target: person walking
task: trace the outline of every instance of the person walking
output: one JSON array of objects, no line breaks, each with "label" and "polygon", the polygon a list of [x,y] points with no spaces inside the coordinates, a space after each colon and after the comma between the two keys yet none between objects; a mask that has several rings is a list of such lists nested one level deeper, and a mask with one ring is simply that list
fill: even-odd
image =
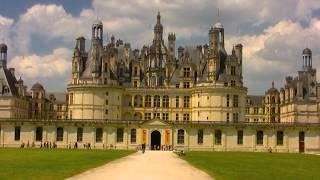
[{"label": "person walking", "polygon": [[145,143],[143,143],[142,146],[142,152],[144,155],[145,151]]}]

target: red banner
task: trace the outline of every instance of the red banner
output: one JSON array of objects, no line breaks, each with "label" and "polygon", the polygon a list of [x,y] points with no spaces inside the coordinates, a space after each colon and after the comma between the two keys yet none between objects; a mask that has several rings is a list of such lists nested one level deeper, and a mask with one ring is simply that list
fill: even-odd
[{"label": "red banner", "polygon": [[165,143],[166,145],[170,145],[170,129],[166,129],[165,132]]},{"label": "red banner", "polygon": [[147,139],[146,141],[147,135],[147,130],[146,129],[142,129],[142,138],[141,142],[142,144],[146,144],[146,143]]}]

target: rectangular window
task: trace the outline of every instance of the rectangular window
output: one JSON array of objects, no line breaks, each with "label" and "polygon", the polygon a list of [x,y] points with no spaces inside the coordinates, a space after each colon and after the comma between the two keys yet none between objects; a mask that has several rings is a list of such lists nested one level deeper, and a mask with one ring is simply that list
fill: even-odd
[{"label": "rectangular window", "polygon": [[226,114],[227,118],[226,119],[228,123],[230,120],[230,119],[229,115],[230,117],[229,113]]},{"label": "rectangular window", "polygon": [[59,141],[63,141],[63,131],[64,131],[62,127],[58,127],[57,129],[56,140]]},{"label": "rectangular window", "polygon": [[183,82],[183,87],[186,88],[190,88],[190,82]]},{"label": "rectangular window", "polygon": [[130,140],[131,144],[135,144],[136,142],[136,129],[131,129],[130,134]]},{"label": "rectangular window", "polygon": [[190,120],[190,116],[189,113],[184,113],[183,116],[183,120],[185,121],[189,121]]},{"label": "rectangular window", "polygon": [[283,131],[277,131],[277,145],[283,145],[283,135],[284,137]]},{"label": "rectangular window", "polygon": [[186,67],[185,69],[184,67],[184,77],[186,78],[190,77],[190,67]]},{"label": "rectangular window", "polygon": [[73,103],[73,93],[70,93],[70,97],[69,95],[70,99],[69,97],[70,101],[70,105],[74,104]]},{"label": "rectangular window", "polygon": [[199,129],[198,132],[198,144],[203,144],[203,129]]},{"label": "rectangular window", "polygon": [[263,145],[263,131],[257,131],[257,138],[256,136],[257,145]]},{"label": "rectangular window", "polygon": [[162,107],[165,108],[169,108],[169,96],[165,95],[164,97],[163,95]]},{"label": "rectangular window", "polygon": [[83,128],[77,128],[77,142],[82,142],[83,138]]},{"label": "rectangular window", "polygon": [[179,113],[176,113],[176,121],[179,121]]},{"label": "rectangular window", "polygon": [[176,84],[176,88],[179,88],[179,84]]},{"label": "rectangular window", "polygon": [[233,107],[238,107],[239,106],[238,102],[239,96],[238,95],[234,95],[233,98]]},{"label": "rectangular window", "polygon": [[160,119],[160,113],[153,113],[154,120],[155,119]]},{"label": "rectangular window", "polygon": [[138,85],[137,81],[134,81],[134,87],[137,87],[138,86],[137,83]]},{"label": "rectangular window", "polygon": [[184,96],[184,108],[189,108],[190,106],[190,96]]},{"label": "rectangular window", "polygon": [[168,113],[163,113],[162,117],[163,115],[162,119],[165,120],[169,120],[169,116]]},{"label": "rectangular window", "polygon": [[233,88],[236,84],[237,83],[233,80],[231,80],[231,85]]},{"label": "rectangular window", "polygon": [[62,105],[60,104],[57,105],[57,110],[60,111],[62,111]]},{"label": "rectangular window", "polygon": [[156,95],[155,97],[154,95],[154,107],[160,107],[160,96]]},{"label": "rectangular window", "polygon": [[21,128],[22,127],[18,126],[16,127],[15,128],[14,140],[16,141],[19,141],[20,139]]},{"label": "rectangular window", "polygon": [[231,66],[231,75],[236,75],[236,67],[235,66]]},{"label": "rectangular window", "polygon": [[151,113],[145,113],[145,120],[151,120]]},{"label": "rectangular window", "polygon": [[242,145],[243,143],[243,131],[242,130],[238,130],[237,135],[237,143],[238,145]]},{"label": "rectangular window", "polygon": [[226,97],[226,106],[229,107],[229,94],[227,94]]},{"label": "rectangular window", "polygon": [[237,113],[233,113],[233,122],[238,122],[239,118],[239,114]]},{"label": "rectangular window", "polygon": [[176,96],[176,108],[180,107],[179,106],[179,96]]},{"label": "rectangular window", "polygon": [[184,130],[183,129],[179,129],[178,132],[177,143],[180,144],[184,144]]},{"label": "rectangular window", "polygon": [[116,136],[117,143],[123,143],[124,129],[122,128],[117,128],[117,138]]},{"label": "rectangular window", "polygon": [[96,142],[102,142],[103,133],[103,129],[101,128],[96,128]]},{"label": "rectangular window", "polygon": [[215,144],[217,145],[221,145],[221,142],[222,134],[221,130],[216,130],[215,133]]},{"label": "rectangular window", "polygon": [[36,141],[42,141],[43,133],[43,128],[41,127],[37,127],[36,130]]},{"label": "rectangular window", "polygon": [[151,107],[151,96],[147,95],[145,98],[145,107]]}]

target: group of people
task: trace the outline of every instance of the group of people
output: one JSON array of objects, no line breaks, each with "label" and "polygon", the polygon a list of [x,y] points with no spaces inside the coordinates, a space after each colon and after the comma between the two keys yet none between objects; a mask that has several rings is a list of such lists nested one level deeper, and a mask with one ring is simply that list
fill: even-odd
[{"label": "group of people", "polygon": [[51,148],[49,149],[54,148],[54,149],[57,148],[57,144],[54,142],[49,141],[51,142],[48,141],[45,141],[43,144],[41,141],[40,148]]},{"label": "group of people", "polygon": [[[161,145],[163,146],[158,145],[154,145],[150,148],[153,150],[158,150],[167,151],[171,151],[173,150],[173,146],[171,145]],[[144,153],[146,148],[146,144],[141,144],[141,146],[138,146],[137,148],[138,152],[140,149],[142,152],[143,153]]]},{"label": "group of people", "polygon": [[171,151],[172,149],[172,145],[160,145],[162,146],[158,145],[154,145],[153,148],[153,150],[158,150],[167,151]]},{"label": "group of people", "polygon": [[[78,147],[78,143],[76,141],[73,146],[73,149],[77,149]],[[71,141],[68,146],[68,149],[72,149]]]},{"label": "group of people", "polygon": [[31,148],[35,147],[35,143],[33,141],[30,146],[29,140],[26,145],[23,141],[20,146],[22,148],[27,147],[25,148],[33,147]]}]

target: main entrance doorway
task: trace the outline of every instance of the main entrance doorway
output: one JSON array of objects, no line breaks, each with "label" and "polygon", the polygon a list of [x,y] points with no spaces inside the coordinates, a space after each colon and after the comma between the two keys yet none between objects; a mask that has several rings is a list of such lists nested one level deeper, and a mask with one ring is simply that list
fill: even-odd
[{"label": "main entrance doorway", "polygon": [[299,132],[299,152],[304,152],[305,150],[305,141],[304,143],[305,139],[305,134],[302,130],[302,132]]},{"label": "main entrance doorway", "polygon": [[160,150],[161,144],[161,135],[159,131],[156,130],[152,132],[151,135],[151,150]]}]

